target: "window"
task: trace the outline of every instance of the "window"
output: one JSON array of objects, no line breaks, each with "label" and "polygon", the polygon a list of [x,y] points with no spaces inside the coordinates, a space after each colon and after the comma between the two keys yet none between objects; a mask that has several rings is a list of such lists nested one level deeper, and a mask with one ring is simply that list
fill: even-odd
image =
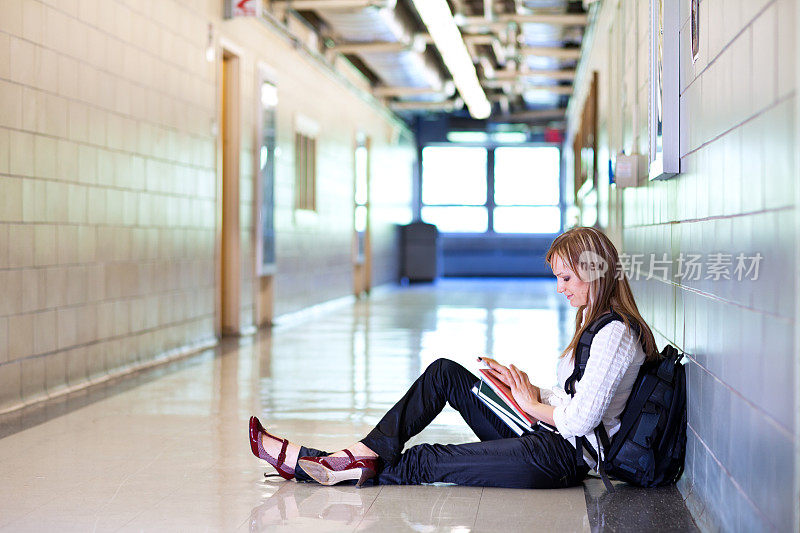
[{"label": "window", "polygon": [[436,224],[440,231],[449,232],[485,232],[488,228],[488,216],[486,207],[487,191],[486,169],[487,165],[487,150],[481,147],[429,146],[422,150],[422,219],[427,222]]},{"label": "window", "polygon": [[444,207],[424,206],[421,213],[422,219],[426,222],[436,225],[439,231],[444,232],[466,232],[481,233],[487,231],[488,227],[488,216],[486,207],[462,207],[452,206]]},{"label": "window", "polygon": [[274,270],[275,260],[274,197],[276,134],[276,107],[278,102],[277,87],[264,79],[261,84],[260,92],[261,116],[259,158],[260,199],[259,222],[259,274],[265,274]]},{"label": "window", "polygon": [[355,206],[354,227],[357,237],[357,255],[356,262],[362,263],[365,257],[367,222],[368,224],[368,192],[369,170],[369,155],[368,142],[366,138],[363,134],[358,134],[355,152],[355,181],[354,200]]},{"label": "window", "polygon": [[494,231],[500,233],[557,233],[560,228],[559,183],[560,151],[555,147],[501,147],[494,150],[494,205]]},{"label": "window", "polygon": [[483,147],[450,145],[446,146],[426,146],[422,152],[422,199],[421,216],[424,221],[436,225],[440,231],[448,233],[483,233],[489,231],[514,234],[533,233],[559,233],[561,225],[560,192],[560,149],[553,146],[523,146],[487,148]]},{"label": "window", "polygon": [[295,186],[296,200],[295,205],[296,209],[316,210],[316,139],[299,132],[295,134]]}]

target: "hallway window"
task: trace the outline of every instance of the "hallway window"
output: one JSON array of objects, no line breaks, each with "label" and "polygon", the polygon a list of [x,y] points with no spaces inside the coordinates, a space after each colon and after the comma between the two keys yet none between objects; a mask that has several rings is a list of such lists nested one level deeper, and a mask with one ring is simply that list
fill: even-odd
[{"label": "hallway window", "polygon": [[276,86],[268,81],[262,79],[260,99],[261,111],[259,162],[260,183],[259,232],[257,237],[259,258],[257,263],[258,267],[258,273],[262,275],[273,273],[275,269],[275,236],[274,219],[275,201],[274,197],[276,138],[276,130],[278,94]]},{"label": "hallway window", "polygon": [[355,184],[354,199],[355,207],[354,224],[357,240],[357,255],[356,262],[363,263],[365,257],[367,222],[368,224],[368,192],[369,170],[369,151],[366,136],[360,132],[357,136],[355,154]]},{"label": "hallway window", "polygon": [[500,233],[556,233],[560,230],[559,181],[560,153],[557,147],[500,147],[495,149],[494,174],[494,231]]},{"label": "hallway window", "polygon": [[423,206],[421,214],[423,221],[436,225],[439,231],[444,232],[465,232],[482,233],[486,231],[488,227],[488,219],[486,207],[461,207],[451,206],[445,207]]},{"label": "hallway window", "polygon": [[422,151],[422,206],[421,215],[423,220],[436,225],[442,232],[485,232],[488,228],[488,217],[486,205],[487,191],[486,171],[487,163],[487,150],[482,147],[442,146],[427,146]]},{"label": "hallway window", "polygon": [[506,234],[550,234],[559,232],[561,223],[560,192],[560,149],[554,146],[507,146],[493,147],[454,145],[433,145],[422,148],[421,219],[436,225],[442,233],[485,233],[489,231]]}]

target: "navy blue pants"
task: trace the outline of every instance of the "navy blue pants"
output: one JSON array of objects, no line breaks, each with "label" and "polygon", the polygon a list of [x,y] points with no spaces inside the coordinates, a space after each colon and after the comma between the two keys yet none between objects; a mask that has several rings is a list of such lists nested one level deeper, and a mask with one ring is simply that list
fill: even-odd
[{"label": "navy blue pants", "polygon": [[[462,485],[519,488],[556,488],[573,486],[581,482],[590,469],[582,462],[578,464],[574,447],[558,434],[537,425],[531,432],[518,436],[471,392],[471,388],[479,379],[462,366],[448,359],[438,359],[432,363],[414,383],[400,401],[392,407],[372,431],[361,441],[380,456],[383,468],[373,482],[377,484],[411,484],[446,482]],[[463,444],[420,444],[402,452],[406,442],[421,431],[439,414],[447,403],[456,409],[481,441]],[[301,447],[300,457],[330,455],[320,450]],[[295,473],[298,481],[307,481],[311,478],[299,466]]]}]

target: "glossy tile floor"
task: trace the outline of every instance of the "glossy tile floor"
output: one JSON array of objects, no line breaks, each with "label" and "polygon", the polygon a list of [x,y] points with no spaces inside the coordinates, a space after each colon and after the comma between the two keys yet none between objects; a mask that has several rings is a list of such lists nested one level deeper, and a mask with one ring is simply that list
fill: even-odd
[{"label": "glossy tile floor", "polygon": [[[362,437],[430,362],[445,355],[473,369],[476,355],[489,354],[524,367],[538,384],[553,385],[559,349],[567,344],[574,314],[549,280],[445,280],[436,284],[384,290],[356,303],[322,308],[284,319],[272,331],[230,342],[192,358],[0,418],[0,531],[56,530],[61,531],[362,531],[570,531],[643,529],[661,525],[673,530],[695,529],[674,487],[660,491],[605,494],[602,485],[588,479],[585,487],[544,491],[439,486],[329,487],[264,479],[263,473],[274,471],[251,455],[246,434],[248,416],[257,413],[270,429],[299,443],[334,451]],[[476,440],[455,411],[448,409],[411,442],[464,442]],[[626,503],[638,499],[636,513],[626,510]]]}]

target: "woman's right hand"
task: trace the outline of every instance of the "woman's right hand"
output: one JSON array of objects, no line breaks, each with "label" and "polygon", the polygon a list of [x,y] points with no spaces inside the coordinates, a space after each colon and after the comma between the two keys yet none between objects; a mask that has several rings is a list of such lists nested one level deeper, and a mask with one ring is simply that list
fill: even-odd
[{"label": "woman's right hand", "polygon": [[511,387],[513,380],[510,369],[507,367],[488,357],[479,357],[478,361],[485,363],[489,368],[491,372],[495,377],[508,386]]}]

